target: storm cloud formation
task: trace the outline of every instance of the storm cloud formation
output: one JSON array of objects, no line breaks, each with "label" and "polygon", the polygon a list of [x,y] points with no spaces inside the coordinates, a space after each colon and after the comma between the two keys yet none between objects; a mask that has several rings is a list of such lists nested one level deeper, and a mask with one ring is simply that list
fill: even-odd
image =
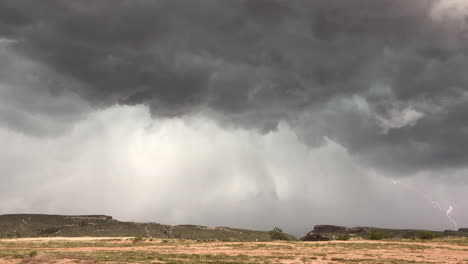
[{"label": "storm cloud formation", "polygon": [[[364,170],[348,177],[368,183],[372,177],[356,175],[370,173],[410,180],[423,175],[429,180],[466,185],[466,161],[468,157],[468,47],[468,4],[462,0],[362,0],[350,1],[306,0],[302,1],[262,0],[217,1],[213,0],[138,0],[66,1],[0,0],[0,124],[5,130],[3,136],[6,140],[12,132],[41,142],[68,140],[62,147],[81,149],[74,144],[85,140],[74,136],[78,128],[104,115],[106,127],[118,129],[121,119],[103,114],[118,108],[127,109],[131,117],[137,111],[147,123],[125,123],[137,130],[154,122],[170,123],[179,120],[206,120],[191,123],[194,141],[201,141],[200,130],[208,137],[233,133],[225,139],[245,147],[229,154],[248,152],[252,161],[231,161],[235,166],[225,165],[225,169],[235,171],[237,167],[245,168],[238,173],[266,189],[257,199],[280,200],[278,186],[308,182],[304,172],[296,171],[278,183],[271,185],[272,171],[287,171],[298,165],[290,159],[283,168],[256,170],[258,164],[272,159],[267,152],[255,153],[254,144],[271,146],[271,151],[290,151],[297,160],[308,164],[312,152],[335,147],[341,149],[348,160]],[[279,146],[263,141],[285,134],[291,145],[297,144],[298,149],[289,150],[288,144]],[[230,159],[211,161],[199,174],[215,175],[220,171],[209,167]],[[5,165],[0,170],[13,178],[19,169]],[[307,192],[298,184],[283,198],[287,200],[296,192]],[[211,143],[195,146],[203,154]],[[113,146],[124,144],[128,138],[123,135]],[[219,176],[220,184],[236,176]],[[183,161],[185,156],[180,152],[173,158]],[[213,126],[207,132],[203,127],[204,122]],[[98,163],[110,154],[95,157]],[[346,174],[339,169],[332,169],[336,175]],[[211,147],[221,152],[224,148],[215,144]],[[343,160],[337,159],[336,166],[341,168]],[[7,150],[21,148],[21,142]],[[152,152],[143,151],[146,155],[155,156]],[[100,133],[90,131],[93,138]],[[150,118],[142,108],[148,108]],[[175,203],[174,208],[185,208]],[[349,193],[361,201],[357,194]],[[96,172],[86,171],[89,176]]]}]

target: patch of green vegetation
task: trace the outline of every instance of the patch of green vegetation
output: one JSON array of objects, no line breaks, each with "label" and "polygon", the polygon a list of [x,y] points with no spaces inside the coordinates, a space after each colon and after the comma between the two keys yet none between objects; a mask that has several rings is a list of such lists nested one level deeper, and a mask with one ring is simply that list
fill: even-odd
[{"label": "patch of green vegetation", "polygon": [[342,258],[332,257],[331,260],[334,261],[343,261],[346,259]]},{"label": "patch of green vegetation", "polygon": [[388,232],[383,230],[375,230],[371,232],[369,236],[369,239],[374,240],[380,240],[385,239],[390,237],[388,236],[390,236]]},{"label": "patch of green vegetation", "polygon": [[348,234],[342,234],[338,236],[337,235],[336,240],[347,241],[351,239],[351,236]]},{"label": "patch of green vegetation", "polygon": [[36,256],[38,255],[36,254],[38,254],[36,250],[31,251],[28,255],[28,256],[32,258]]},{"label": "patch of green vegetation", "polygon": [[426,264],[430,263],[434,263],[436,262],[419,261],[412,260],[398,259],[386,259],[383,261],[378,263],[387,264],[385,263],[398,264],[404,264],[419,263],[423,264],[422,263]]},{"label": "patch of green vegetation", "polygon": [[430,246],[407,243],[396,243],[398,242],[391,243],[374,243],[370,242],[358,243],[349,242],[347,243],[331,243],[325,244],[329,247],[343,248],[343,250],[351,249],[354,250],[364,250],[369,249],[373,250],[380,249],[402,249],[419,250],[423,250],[433,248]]},{"label": "patch of green vegetation", "polygon": [[142,237],[134,237],[133,239],[132,237],[132,242],[135,243],[139,243],[144,241],[144,238]]},{"label": "patch of green vegetation", "polygon": [[303,263],[310,263],[310,261],[317,260],[317,257],[302,257],[301,260]]},{"label": "patch of green vegetation", "polygon": [[436,242],[448,244],[462,246],[468,246],[468,238],[462,237],[463,238],[450,237],[448,238],[437,238],[432,241],[435,242]]},{"label": "patch of green vegetation", "polygon": [[431,240],[437,238],[441,237],[440,236],[440,235],[434,232],[430,231],[421,231],[418,233],[418,237],[421,239],[427,240]]},{"label": "patch of green vegetation", "polygon": [[359,258],[355,259],[344,259],[336,260],[334,261],[339,261],[347,263],[375,263],[376,260],[374,259],[364,259]]},{"label": "patch of green vegetation", "polygon": [[[200,264],[204,263],[217,264],[246,264],[263,263],[268,262],[268,258],[261,256],[250,256],[242,254],[237,255],[215,254],[181,254],[179,253],[173,254],[154,252],[141,252],[127,251],[123,252],[119,251],[113,252],[86,252],[78,253],[77,258],[79,260],[85,260],[99,262],[114,262],[147,263],[154,261],[175,264],[191,264],[195,263]],[[283,257],[274,257],[278,259]]]},{"label": "patch of green vegetation", "polygon": [[314,255],[319,256],[323,256],[321,257],[327,256],[327,253],[314,253]]},{"label": "patch of green vegetation", "polygon": [[6,258],[6,259],[10,258],[17,259],[21,259],[25,256],[27,256],[30,252],[27,250],[12,250],[0,249],[0,259],[2,258]]},{"label": "patch of green vegetation", "polygon": [[42,229],[38,231],[38,234],[43,235],[50,235],[56,233],[62,229],[59,227],[48,227],[43,229]]}]

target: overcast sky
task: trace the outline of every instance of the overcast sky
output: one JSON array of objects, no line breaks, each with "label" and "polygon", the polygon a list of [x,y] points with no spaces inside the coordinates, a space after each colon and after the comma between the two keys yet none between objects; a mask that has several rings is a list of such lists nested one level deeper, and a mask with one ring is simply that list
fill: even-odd
[{"label": "overcast sky", "polygon": [[316,224],[358,225],[406,228],[454,229],[468,224],[468,22],[468,0],[297,0],[293,1],[279,0],[0,0],[0,213],[109,214],[120,220],[153,221],[169,224],[187,223],[214,226],[228,226],[268,230],[278,226],[295,235],[303,235]]}]

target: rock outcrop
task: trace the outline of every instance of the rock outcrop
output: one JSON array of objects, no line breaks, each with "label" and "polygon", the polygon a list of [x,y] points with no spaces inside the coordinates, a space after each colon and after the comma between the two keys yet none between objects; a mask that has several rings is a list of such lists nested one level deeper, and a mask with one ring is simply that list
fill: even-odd
[{"label": "rock outcrop", "polygon": [[102,215],[78,215],[76,216],[65,216],[65,219],[81,220],[88,221],[111,221],[113,220],[112,216]]},{"label": "rock outcrop", "polygon": [[318,225],[314,226],[313,232],[318,233],[336,233],[351,234],[364,232],[368,231],[363,227],[354,227],[350,228],[342,226],[326,225]]},{"label": "rock outcrop", "polygon": [[311,231],[305,237],[301,238],[301,241],[329,241],[330,239],[326,237],[320,235]]},{"label": "rock outcrop", "polygon": [[366,236],[370,232],[369,228],[363,227],[355,227],[349,228],[344,226],[326,225],[316,225],[313,230],[308,233],[305,237],[301,238],[302,241],[323,241],[334,240],[336,236],[340,236],[340,234],[347,235],[358,235],[362,236],[362,235]]}]

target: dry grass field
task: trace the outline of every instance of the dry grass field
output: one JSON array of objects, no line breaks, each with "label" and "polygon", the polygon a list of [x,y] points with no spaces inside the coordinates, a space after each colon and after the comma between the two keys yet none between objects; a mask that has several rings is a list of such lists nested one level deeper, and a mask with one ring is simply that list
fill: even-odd
[{"label": "dry grass field", "polygon": [[175,264],[196,263],[210,263],[217,264],[226,263],[237,264],[272,263],[396,263],[468,263],[468,238],[443,238],[430,241],[414,240],[398,240],[376,241],[359,240],[353,241],[309,242],[227,242],[209,241],[145,239],[136,238],[36,238],[34,239],[8,239],[0,240],[0,263],[80,263],[84,264],[99,263],[171,263]]}]

